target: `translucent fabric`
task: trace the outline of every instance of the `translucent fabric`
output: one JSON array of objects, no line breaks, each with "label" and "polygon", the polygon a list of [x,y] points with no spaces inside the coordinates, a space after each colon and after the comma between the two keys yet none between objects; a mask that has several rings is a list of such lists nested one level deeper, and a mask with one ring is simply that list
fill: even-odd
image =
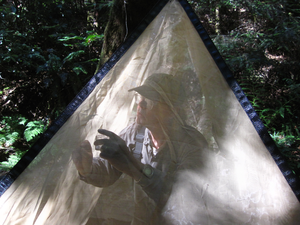
[{"label": "translucent fabric", "polygon": [[[0,199],[0,224],[73,224],[248,224],[299,224],[299,202],[258,135],[250,120],[226,82],[180,4],[176,1],[170,1],[132,46],[110,71],[70,118]],[[142,132],[142,152],[136,156],[142,164],[149,164],[151,174],[141,170],[142,179],[137,181],[125,173],[119,174],[107,162],[99,157],[99,152],[93,144],[99,128],[114,132],[124,139],[129,150],[134,153],[137,148],[137,134]],[[149,83],[157,98],[148,92],[139,94],[155,102],[150,110],[155,110],[156,128],[163,132],[162,138],[155,143],[151,124],[145,130],[136,122],[137,104],[134,97],[137,90],[127,91],[143,85],[152,75],[163,78]],[[93,153],[93,176],[80,176],[72,160],[72,153],[85,139],[92,143]],[[160,105],[169,114],[160,115]]]}]

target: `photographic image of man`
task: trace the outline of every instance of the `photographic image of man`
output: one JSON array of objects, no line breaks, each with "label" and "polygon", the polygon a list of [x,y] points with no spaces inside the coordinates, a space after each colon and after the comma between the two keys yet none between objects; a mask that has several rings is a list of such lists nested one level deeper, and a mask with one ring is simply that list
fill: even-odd
[{"label": "photographic image of man", "polygon": [[[129,90],[136,92],[135,99],[137,106],[137,113],[135,122],[124,129],[118,136],[109,130],[99,129],[98,132],[109,138],[96,139],[93,145],[100,146],[100,157],[93,157],[91,144],[87,141],[82,142],[81,146],[73,152],[73,160],[81,179],[85,182],[105,189],[98,201],[106,201],[101,198],[116,199],[108,204],[109,211],[102,210],[102,215],[94,215],[94,219],[90,218],[89,224],[95,224],[100,221],[104,224],[167,224],[168,222],[164,215],[164,209],[172,193],[172,186],[177,182],[177,176],[183,171],[199,171],[204,165],[206,161],[203,152],[207,151],[208,145],[204,137],[196,129],[185,124],[185,112],[183,105],[186,96],[181,83],[174,76],[166,74],[153,74],[146,79],[143,85]],[[123,181],[127,179],[127,184]],[[132,179],[134,184],[132,189]]]}]

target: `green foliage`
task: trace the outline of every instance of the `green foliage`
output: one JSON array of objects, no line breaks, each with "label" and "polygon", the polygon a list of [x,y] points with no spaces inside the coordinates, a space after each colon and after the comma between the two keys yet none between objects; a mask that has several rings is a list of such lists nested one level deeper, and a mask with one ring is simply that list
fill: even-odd
[{"label": "green foliage", "polygon": [[13,144],[19,137],[19,133],[17,132],[12,132],[14,133],[0,134],[0,143],[3,143],[4,146],[9,146]]},{"label": "green foliage", "polygon": [[10,155],[7,161],[1,162],[0,163],[0,171],[8,171],[12,169],[18,162],[26,152],[27,151],[20,151],[18,152]]},{"label": "green foliage", "polygon": [[18,140],[25,138],[26,142],[29,144],[25,146],[27,147],[31,144],[37,139],[38,135],[42,134],[44,132],[47,125],[44,121],[41,120],[37,121],[28,121],[25,117],[19,116],[15,116],[11,117],[7,116],[4,116],[2,120],[1,122],[0,120],[0,145],[3,147],[9,148],[10,147],[14,147],[14,143],[15,145]]},{"label": "green foliage", "polygon": [[99,51],[102,46],[105,25],[112,2],[106,1],[56,0],[36,1],[2,1],[0,7],[0,63],[1,67],[0,76],[0,113],[2,117],[0,123],[0,143],[1,149],[0,156],[4,156],[3,149],[16,152],[7,160],[1,164],[10,168],[38,137],[44,131],[46,126],[54,120],[85,84],[95,72],[99,57]]},{"label": "green foliage", "polygon": [[14,154],[9,155],[7,161],[1,162],[0,165],[0,169],[5,171],[11,169],[19,160],[23,155],[29,148],[45,130],[46,126],[45,122],[41,120],[37,121],[29,121],[25,117],[19,116],[4,116],[0,122],[0,147],[3,151],[3,149],[9,149],[14,151]]},{"label": "green foliage", "polygon": [[[94,73],[99,59],[99,49],[101,49],[103,39],[104,25],[99,25],[98,18],[105,22],[107,14],[109,10],[110,3],[103,1],[73,1],[69,0],[65,1],[27,1],[16,1],[4,3],[0,6],[1,21],[0,26],[0,54],[1,74],[0,90],[5,97],[0,99],[0,103],[3,107],[0,108],[0,112],[4,115],[9,115],[12,113],[22,114],[27,118],[31,119],[34,117],[47,117],[52,120],[73,98]],[[2,89],[6,87],[12,87],[9,92],[4,93]]]},{"label": "green foliage", "polygon": [[0,145],[5,147],[9,147],[11,146],[21,137],[22,133],[22,126],[24,126],[27,120],[23,117],[17,118],[19,117],[4,117],[3,117],[1,122],[0,120]]},{"label": "green foliage", "polygon": [[45,125],[43,121],[30,121],[30,122],[26,124],[26,128],[24,132],[24,136],[27,142],[29,142],[36,139],[38,135],[43,133],[45,129]]},{"label": "green foliage", "polygon": [[300,172],[300,152],[298,148],[292,147],[297,145],[294,144],[297,143],[300,141],[300,136],[286,135],[283,133],[273,132],[275,133],[271,134],[272,137],[276,143],[282,154],[289,160],[288,163],[291,169],[297,174],[299,174]]},{"label": "green foliage", "polygon": [[[299,34],[300,26],[299,11],[300,7],[295,5],[293,1],[278,1],[264,2],[253,0],[255,1],[234,1],[234,6],[230,6],[233,10],[239,11],[240,24],[222,35],[212,36],[217,47],[246,93],[261,118],[271,133],[276,132],[283,132],[287,135],[299,136],[299,131],[300,114],[299,107],[300,96],[299,75],[300,64],[298,58],[300,51],[298,47],[300,43],[300,38]],[[299,140],[295,141],[294,146],[300,146]],[[228,3],[226,7],[230,11]]]}]

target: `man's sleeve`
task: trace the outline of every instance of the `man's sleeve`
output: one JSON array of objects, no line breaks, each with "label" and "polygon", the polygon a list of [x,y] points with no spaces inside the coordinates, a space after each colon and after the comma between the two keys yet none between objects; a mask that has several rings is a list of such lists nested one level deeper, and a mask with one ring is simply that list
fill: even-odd
[{"label": "man's sleeve", "polygon": [[85,176],[80,175],[80,179],[87,183],[91,184],[98,187],[106,187],[111,185],[119,178],[122,173],[113,167],[108,161],[104,160],[99,157],[95,157],[97,158],[93,158],[92,170],[91,173]]},{"label": "man's sleeve", "polygon": [[141,186],[148,196],[156,202],[156,204],[162,207],[165,205],[169,198],[172,190],[172,187],[176,181],[176,177],[178,176],[179,171],[190,170],[188,171],[194,170],[198,171],[201,163],[201,150],[195,147],[191,149],[186,149],[181,152],[182,153],[180,159],[177,163],[171,163],[168,174],[165,174],[161,171],[152,167],[153,173],[151,177],[144,176],[136,183]]},{"label": "man's sleeve", "polygon": [[167,188],[163,186],[165,186],[167,182],[165,180],[165,175],[159,170],[152,167],[151,167],[153,171],[151,178],[144,176],[136,183],[139,184],[147,194],[147,195],[157,203],[158,203],[161,198],[163,193],[161,192],[166,191]]}]

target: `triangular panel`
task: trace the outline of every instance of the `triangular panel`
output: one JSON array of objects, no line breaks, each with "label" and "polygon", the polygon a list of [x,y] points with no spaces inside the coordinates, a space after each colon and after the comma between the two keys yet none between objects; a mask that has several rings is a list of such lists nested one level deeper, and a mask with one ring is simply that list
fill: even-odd
[{"label": "triangular panel", "polygon": [[[64,113],[9,175],[1,181],[3,195],[0,200],[0,224],[180,224],[297,224],[297,217],[299,189],[297,181],[284,166],[283,162],[261,122],[196,17],[186,1],[161,1],[136,31],[92,79],[68,107]],[[118,164],[99,158],[99,151],[92,145],[94,158],[90,172],[83,176],[79,174],[72,159],[72,153],[80,148],[82,141],[87,140],[92,144],[97,136],[99,128],[108,130],[120,135],[127,142],[117,142],[126,153],[132,151],[141,162],[127,173],[120,173],[122,161]],[[150,118],[152,110],[155,126],[144,121],[137,114],[142,106],[134,100],[137,92],[147,98],[148,116]],[[140,132],[143,136],[141,153],[137,152]],[[140,179],[136,179],[135,173],[141,174]],[[156,134],[161,134],[161,139],[156,139]],[[136,161],[130,159],[126,165]]]}]

